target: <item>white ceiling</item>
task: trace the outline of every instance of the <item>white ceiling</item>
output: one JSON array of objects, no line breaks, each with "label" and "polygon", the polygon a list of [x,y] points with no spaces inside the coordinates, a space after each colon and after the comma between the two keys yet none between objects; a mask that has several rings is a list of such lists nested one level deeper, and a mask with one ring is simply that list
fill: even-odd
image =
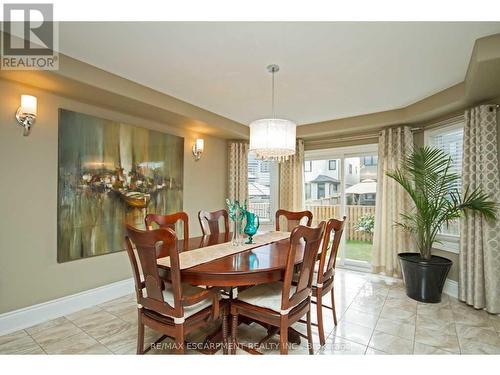
[{"label": "white ceiling", "polygon": [[269,63],[278,63],[281,69],[277,76],[277,115],[303,124],[359,115],[403,107],[463,81],[475,39],[500,32],[500,23],[475,22],[447,23],[353,23],[151,23],[109,23],[60,23],[60,49],[62,53],[244,124],[270,114],[270,76],[265,69]]}]

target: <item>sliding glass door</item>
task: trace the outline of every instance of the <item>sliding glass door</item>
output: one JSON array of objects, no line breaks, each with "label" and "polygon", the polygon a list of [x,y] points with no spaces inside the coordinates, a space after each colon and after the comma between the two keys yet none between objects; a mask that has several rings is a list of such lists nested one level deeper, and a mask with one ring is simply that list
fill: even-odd
[{"label": "sliding glass door", "polygon": [[339,218],[346,216],[347,220],[338,257],[338,264],[347,266],[363,268],[370,267],[372,251],[372,243],[375,212],[376,185],[377,175],[377,149],[376,145],[361,146],[306,152],[305,171],[305,189],[306,209],[313,211],[314,224],[330,218]]}]

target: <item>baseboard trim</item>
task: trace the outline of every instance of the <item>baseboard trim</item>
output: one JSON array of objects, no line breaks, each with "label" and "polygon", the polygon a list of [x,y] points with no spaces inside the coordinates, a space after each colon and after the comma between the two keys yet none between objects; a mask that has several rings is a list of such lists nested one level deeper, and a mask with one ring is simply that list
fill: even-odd
[{"label": "baseboard trim", "polygon": [[452,297],[457,298],[458,298],[458,282],[450,279],[446,279],[445,284],[443,290],[444,293]]},{"label": "baseboard trim", "polygon": [[1,314],[0,315],[0,335],[4,335],[22,329],[27,328],[40,323],[66,315],[70,314],[85,308],[91,307],[96,305],[128,294],[134,292],[134,283],[133,278],[130,278],[103,286],[78,293],[24,308]]}]

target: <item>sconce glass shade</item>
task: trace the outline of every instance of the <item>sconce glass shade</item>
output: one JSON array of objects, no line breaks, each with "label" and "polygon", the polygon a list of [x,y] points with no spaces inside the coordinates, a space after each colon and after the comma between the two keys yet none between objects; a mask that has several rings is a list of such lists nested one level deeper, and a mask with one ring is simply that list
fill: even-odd
[{"label": "sconce glass shade", "polygon": [[295,154],[296,146],[296,124],[291,121],[283,119],[261,119],[250,123],[250,140],[249,151],[255,153],[257,157],[262,159],[282,161]]},{"label": "sconce glass shade", "polygon": [[195,159],[197,162],[201,157],[202,152],[203,154],[204,148],[204,140],[202,139],[196,139],[194,145],[193,143],[193,147],[192,151]]},{"label": "sconce glass shade", "polygon": [[25,115],[37,116],[37,99],[35,96],[27,95],[21,95],[21,99],[20,114]]},{"label": "sconce glass shade", "polygon": [[23,135],[26,136],[30,135],[31,128],[34,123],[36,119],[37,113],[37,98],[33,96],[29,95],[21,95],[21,103],[15,115],[18,124],[24,128]]},{"label": "sconce glass shade", "polygon": [[204,139],[196,139],[195,143],[195,147],[197,151],[202,152],[204,151]]}]

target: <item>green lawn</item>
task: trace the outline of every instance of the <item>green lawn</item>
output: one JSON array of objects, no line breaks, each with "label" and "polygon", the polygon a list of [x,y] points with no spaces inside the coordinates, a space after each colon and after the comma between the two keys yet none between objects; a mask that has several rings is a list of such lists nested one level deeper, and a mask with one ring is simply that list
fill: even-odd
[{"label": "green lawn", "polygon": [[346,243],[346,259],[351,259],[370,262],[372,257],[371,255],[372,249],[372,243],[363,241],[348,240]]}]

